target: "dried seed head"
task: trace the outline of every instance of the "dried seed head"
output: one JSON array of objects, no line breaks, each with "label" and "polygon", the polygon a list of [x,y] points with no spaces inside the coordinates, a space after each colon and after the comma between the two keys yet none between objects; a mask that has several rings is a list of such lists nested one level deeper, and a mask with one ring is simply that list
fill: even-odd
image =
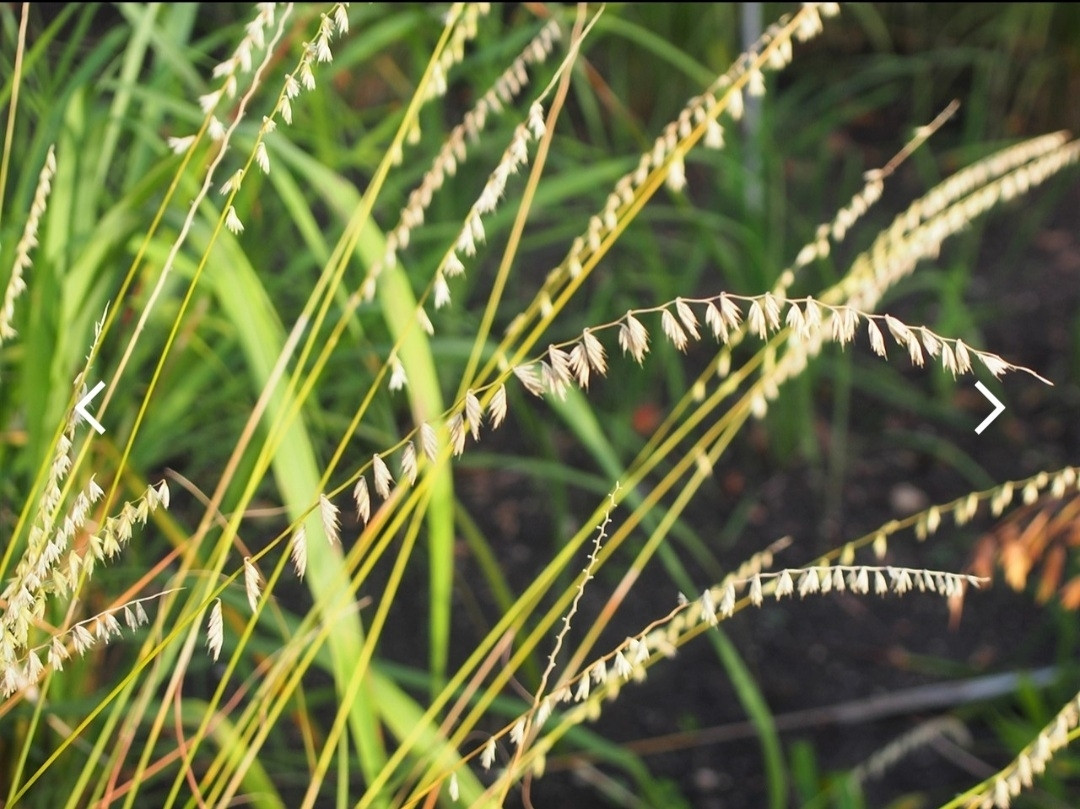
[{"label": "dried seed head", "polygon": [[338,508],[323,494],[319,494],[319,502],[320,516],[323,528],[327,538],[331,545],[340,545],[339,531]]},{"label": "dried seed head", "polygon": [[661,323],[664,334],[668,337],[676,348],[680,351],[685,351],[688,344],[688,339],[685,332],[676,319],[669,310],[664,309],[661,315]]},{"label": "dried seed head", "polygon": [[874,319],[870,318],[868,321],[868,331],[872,350],[879,356],[883,357],[887,357],[887,351],[882,334]]},{"label": "dried seed head", "polygon": [[411,441],[406,443],[403,449],[400,464],[402,478],[408,481],[409,485],[414,485],[418,475],[418,461],[415,446]]},{"label": "dried seed head", "polygon": [[389,498],[393,479],[388,467],[379,454],[375,454],[372,459],[372,463],[374,480],[374,486],[376,491],[384,500]]},{"label": "dried seed head", "polygon": [[[244,557],[244,567],[245,589],[248,602],[250,607],[253,612],[257,609],[258,600],[261,593],[260,577],[257,569],[249,557]],[[125,618],[128,612],[125,607]],[[133,627],[130,620],[128,625]]]},{"label": "dried seed head", "polygon": [[625,353],[629,353],[639,364],[643,363],[644,357],[648,350],[648,333],[644,326],[634,317],[632,313],[628,312],[620,326],[619,333],[619,343]]},{"label": "dried seed head", "polygon": [[212,608],[208,624],[208,630],[207,645],[213,660],[217,661],[219,657],[223,643],[223,630],[222,607],[221,599],[216,599]]},{"label": "dried seed head", "polygon": [[405,374],[405,367],[398,358],[395,356],[390,358],[390,391],[396,391],[401,390],[409,383],[409,379]]},{"label": "dried seed head", "polygon": [[353,497],[356,504],[358,516],[363,522],[366,525],[370,518],[371,512],[371,506],[368,485],[365,477],[362,474],[357,481],[353,490]]},{"label": "dried seed head", "polygon": [[290,553],[297,576],[302,579],[305,576],[307,561],[306,532],[304,526],[300,524],[294,532],[290,544]]},{"label": "dried seed head", "polygon": [[419,429],[421,449],[425,456],[431,461],[436,460],[438,453],[438,440],[436,430],[429,424],[425,422],[420,425]]},{"label": "dried seed head", "polygon": [[502,424],[506,417],[507,411],[507,399],[505,385],[500,384],[493,395],[488,407],[488,417],[492,428],[496,429]]},{"label": "dried seed head", "polygon": [[482,407],[479,400],[470,388],[465,395],[465,412],[468,426],[474,441],[479,441],[479,433],[482,421]]}]

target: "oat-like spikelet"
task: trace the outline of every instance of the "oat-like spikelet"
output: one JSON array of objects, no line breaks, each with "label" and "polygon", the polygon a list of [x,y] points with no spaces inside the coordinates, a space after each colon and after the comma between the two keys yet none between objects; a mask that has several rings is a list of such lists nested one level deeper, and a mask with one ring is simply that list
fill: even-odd
[{"label": "oat-like spikelet", "polygon": [[747,316],[747,324],[751,333],[763,340],[767,338],[768,334],[768,328],[763,308],[760,302],[755,299],[751,304]]},{"label": "oat-like spikelet", "polygon": [[511,370],[515,376],[528,392],[538,396],[543,396],[546,390],[535,369],[532,365],[517,365]]},{"label": "oat-like spikelet", "polygon": [[353,497],[356,505],[358,518],[362,520],[365,526],[370,519],[371,513],[371,504],[367,481],[365,477],[361,474],[356,483],[353,490]]},{"label": "oat-like spikelet", "polygon": [[323,494],[319,494],[319,509],[322,526],[328,540],[331,545],[340,545],[340,525],[338,515],[340,510]]},{"label": "oat-like spikelet", "polygon": [[867,324],[871,347],[876,355],[887,358],[887,351],[881,330],[873,319],[869,319]]},{"label": "oat-like spikelet", "polygon": [[661,314],[661,322],[663,333],[679,351],[685,351],[688,344],[688,338],[686,333],[675,317],[667,308],[664,308]]},{"label": "oat-like spikelet", "polygon": [[495,737],[489,737],[483,748],[480,758],[480,763],[484,770],[489,770],[496,758],[496,742]]},{"label": "oat-like spikelet", "polygon": [[393,355],[389,361],[391,369],[391,373],[388,385],[391,392],[397,391],[403,389],[407,386],[407,376],[403,364],[397,356]]},{"label": "oat-like spikelet", "polygon": [[435,461],[438,455],[439,445],[438,437],[434,428],[429,423],[425,422],[419,426],[420,446],[424,456],[430,461]]},{"label": "oat-like spikelet", "polygon": [[223,632],[222,604],[221,599],[216,599],[212,608],[208,623],[207,634],[207,646],[213,660],[217,661],[220,655],[223,643]]},{"label": "oat-like spikelet", "polygon": [[619,343],[625,353],[629,353],[639,364],[643,363],[645,355],[648,351],[648,332],[641,323],[632,313],[628,312],[619,328]]},{"label": "oat-like spikelet", "polygon": [[464,403],[467,424],[474,441],[479,441],[483,410],[479,400],[473,391],[470,389],[466,391]]},{"label": "oat-like spikelet", "polygon": [[590,329],[586,328],[582,331],[581,344],[583,346],[585,357],[591,370],[603,376],[607,371],[607,365],[606,352],[602,344],[592,333]]},{"label": "oat-like spikelet", "polygon": [[265,174],[270,174],[270,161],[265,141],[260,140],[256,146],[255,153],[255,160],[261,171]]},{"label": "oat-like spikelet", "polygon": [[250,607],[253,612],[257,609],[258,601],[261,594],[261,583],[259,573],[256,567],[249,556],[244,556],[244,565],[245,592]]},{"label": "oat-like spikelet", "polygon": [[303,525],[299,525],[294,531],[290,543],[290,554],[296,574],[299,578],[303,578],[306,572],[307,560],[307,544],[306,531]]},{"label": "oat-like spikelet", "polygon": [[238,234],[244,231],[244,227],[236,212],[234,206],[230,205],[227,210],[225,221],[225,225],[228,230],[234,234]]},{"label": "oat-like spikelet", "polygon": [[460,411],[452,415],[446,424],[449,432],[451,449],[454,456],[460,456],[464,451],[466,435],[466,429],[464,417]]},{"label": "oat-like spikelet", "polygon": [[410,441],[405,444],[402,452],[400,464],[401,479],[407,481],[409,485],[414,485],[418,475],[418,459],[414,443]]},{"label": "oat-like spikelet", "polygon": [[175,154],[183,154],[195,143],[197,139],[195,135],[190,135],[186,136],[171,136],[167,138],[167,144],[170,150]]},{"label": "oat-like spikelet", "polygon": [[452,801],[458,801],[460,796],[460,790],[457,775],[456,773],[451,773],[448,786],[448,795]]},{"label": "oat-like spikelet", "polygon": [[492,428],[497,429],[505,420],[507,413],[507,398],[505,385],[499,384],[493,394],[488,406],[488,418]]},{"label": "oat-like spikelet", "polygon": [[375,490],[384,500],[390,497],[393,478],[386,464],[379,454],[375,454],[372,459],[372,464]]}]

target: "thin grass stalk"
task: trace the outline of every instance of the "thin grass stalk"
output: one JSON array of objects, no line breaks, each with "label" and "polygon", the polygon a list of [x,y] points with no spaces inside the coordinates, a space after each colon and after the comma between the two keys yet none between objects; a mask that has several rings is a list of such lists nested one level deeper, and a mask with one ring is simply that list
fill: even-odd
[{"label": "thin grass stalk", "polygon": [[[454,485],[450,464],[436,466],[425,464],[429,487],[423,510],[427,517],[429,662],[430,692],[436,693],[445,678],[449,652],[453,571],[453,519]],[[431,423],[433,413],[443,411],[442,394],[428,336],[418,327],[415,312],[417,305],[409,283],[399,265],[385,270],[378,293],[387,323],[396,339],[395,349],[409,379],[407,388],[414,419],[418,424]],[[323,474],[323,481],[327,481],[334,470],[328,465]],[[401,328],[402,319],[395,317],[395,312],[403,315],[405,327]]]},{"label": "thin grass stalk", "polygon": [[[657,534],[654,534],[650,539],[650,541],[656,540],[658,542],[662,537],[664,531],[662,531]],[[714,446],[712,451],[716,453],[717,457],[719,454],[718,449],[722,448],[722,446],[719,442],[716,446]],[[698,478],[697,482],[700,483],[700,469],[691,480],[693,482],[695,476]],[[736,409],[746,414],[747,410],[746,408],[738,408]],[[748,392],[747,397],[744,401],[748,402],[751,394]],[[666,520],[670,516],[671,512],[664,516]],[[638,564],[638,560],[635,560],[634,565],[633,563],[632,568]],[[594,625],[594,632],[595,632],[596,627],[600,625]],[[691,488],[696,488],[692,483],[691,484]],[[728,439],[730,441],[730,434]],[[682,498],[681,494],[680,496],[681,500]],[[573,667],[570,668],[573,670]],[[713,460],[715,461],[715,457]],[[675,509],[676,511],[679,509]]]},{"label": "thin grass stalk", "polygon": [[[508,632],[493,646],[486,659],[479,665],[469,681],[462,689],[456,703],[452,706],[439,726],[438,732],[441,737],[447,738],[468,704],[474,700],[492,669],[509,650],[514,635]],[[425,763],[419,760],[404,780],[406,784],[413,784],[412,793],[419,792],[423,783]],[[404,786],[395,798],[395,805],[404,805],[410,793]]]},{"label": "thin grass stalk", "polygon": [[[393,162],[393,156],[399,152],[409,129],[415,125],[416,115],[427,94],[423,90],[429,85],[433,72],[450,38],[460,7],[455,5],[421,81],[390,148],[386,153],[335,249],[334,256],[310,297],[303,317],[307,316],[319,297],[320,287],[326,281],[325,289],[305,345],[287,386],[287,395],[298,387],[308,357],[312,350],[347,265],[347,258],[355,252],[362,231],[368,227],[371,209]],[[259,463],[260,469],[266,470],[274,453],[313,387],[353,312],[362,300],[355,293],[349,299],[329,339],[324,342],[324,348],[302,387],[301,392],[271,426]],[[337,462],[351,438],[351,429],[342,439],[331,463],[323,471],[318,488],[324,491]],[[370,389],[354,420],[357,425],[376,391],[377,379]],[[441,544],[448,546],[448,539]],[[439,646],[445,646],[445,639]]]},{"label": "thin grass stalk", "polygon": [[[517,651],[498,673],[488,688],[450,738],[451,744],[458,746],[487,712],[491,703],[524,661],[549,635],[551,628],[565,612],[576,588],[568,588],[542,617],[534,618],[535,628],[519,642]],[[622,541],[629,537],[640,520],[648,513],[694,461],[689,455],[679,458],[670,474],[646,495],[640,506],[631,513],[606,541],[597,561],[597,569],[616,552]],[[537,578],[536,583],[518,599],[517,606],[526,600],[537,585],[551,581],[572,561],[568,550],[577,551],[583,543],[592,536],[593,520],[603,518],[602,507],[598,506],[597,511],[576,535],[569,540],[559,555]],[[665,453],[659,452],[647,457],[640,468],[632,470],[619,493],[632,491],[655,466],[666,459]],[[684,434],[697,423],[691,418],[668,442],[673,449]],[[754,362],[749,362],[729,379],[743,378],[753,372]],[[719,432],[732,411],[728,411],[709,432]],[[718,392],[711,397],[710,406],[717,406],[725,394]],[[501,621],[488,635],[497,633],[503,626]],[[619,494],[614,497],[616,503],[621,502],[625,495]],[[564,671],[574,671],[572,662]]]},{"label": "thin grass stalk", "polygon": [[[177,659],[177,665],[173,670],[161,699],[162,709],[157,713],[149,736],[151,740],[162,734],[168,706],[178,695],[193,653],[200,636],[197,632],[188,632]],[[181,756],[182,764],[165,801],[163,806],[170,806],[175,803],[181,786],[192,773],[191,758],[195,753],[192,749],[189,755]],[[154,749],[153,741],[144,745],[132,780],[136,783],[141,781]],[[195,626],[202,624],[203,617],[209,612],[209,599],[205,609],[198,614],[193,622]],[[131,809],[137,790],[131,790],[125,802],[125,809]],[[205,713],[210,716],[211,711]]]},{"label": "thin grass stalk", "polygon": [[[390,608],[395,602],[395,596],[401,584],[405,569],[420,531],[429,496],[421,496],[411,518],[378,606],[368,628],[367,637],[351,678],[345,685],[341,698],[345,706],[357,698],[374,654],[375,645],[385,625]],[[347,714],[340,708],[326,738],[324,750],[317,763],[313,777],[304,797],[302,805],[305,809],[313,806],[318,796],[318,790],[329,766],[332,750],[343,732]]]},{"label": "thin grass stalk", "polygon": [[[379,379],[386,372],[383,367],[371,388],[362,405],[354,416],[352,421],[339,443],[338,448],[335,452],[323,475],[321,487],[325,486],[354,431],[366,411],[366,406],[371,402]],[[340,319],[330,339],[326,341],[320,360],[315,365],[315,369],[319,369],[324,364],[321,359],[328,358],[344,328],[349,311],[360,303],[355,294],[350,299],[350,305]],[[294,410],[299,407],[299,403],[314,386],[317,370],[314,371],[309,376],[304,386],[303,391],[294,406]],[[399,335],[398,344],[393,351],[398,351],[404,337]],[[319,330],[317,324],[312,330],[312,336]],[[323,300],[327,302],[331,296],[327,295]],[[414,324],[410,325],[410,329],[415,328]]]},{"label": "thin grass stalk", "polygon": [[18,32],[15,45],[15,55],[13,67],[11,96],[8,107],[7,123],[2,154],[0,158],[0,222],[3,222],[3,208],[11,156],[11,151],[14,140],[14,132],[18,109],[18,99],[23,77],[23,60],[25,52],[28,19],[30,3],[24,1],[21,5],[21,12]]},{"label": "thin grass stalk", "polygon": [[[246,109],[260,83],[262,74],[268,67],[277,45],[285,31],[285,23],[291,14],[293,6],[288,3],[281,13],[277,29],[270,39],[262,61],[254,73],[248,90],[240,99],[236,116],[226,131],[221,147],[206,171],[202,185],[188,209],[187,214],[150,295],[135,326],[110,383],[106,388],[98,412],[105,412],[151,313],[198,213],[200,205],[210,192],[216,170],[223,161],[232,135],[244,118]],[[210,249],[225,223],[230,206],[226,206],[222,211],[206,252],[202,256],[163,348],[120,460],[120,469],[125,466],[146,411],[183,318],[210,255]],[[193,143],[184,156],[184,161],[174,177],[170,192],[178,185],[184,169],[191,158],[194,148]],[[147,246],[158,223],[163,216],[170,194],[159,208],[157,217],[142,245]],[[133,262],[129,275],[130,281],[141,258],[141,252]],[[198,137],[209,128],[210,116],[208,112]],[[112,503],[113,490],[107,494],[106,503]]]},{"label": "thin grass stalk", "polygon": [[[396,534],[399,527],[409,518],[413,525],[417,519],[414,500],[408,498],[397,508],[381,512],[392,522],[384,527],[379,525],[378,518],[374,519],[367,529],[373,531],[371,535],[380,537],[379,546],[371,553],[363,555],[367,545],[362,542],[356,544],[349,553],[348,567],[352,567],[363,557],[365,561],[353,576],[348,592],[354,595],[366,577],[371,568]],[[312,611],[300,626],[301,632],[310,624],[323,624],[331,627],[337,622],[329,616]],[[312,657],[296,665],[291,673],[302,675],[311,663]],[[312,643],[313,651],[317,651],[329,636],[321,634],[319,639]],[[369,670],[368,666],[359,664],[354,668],[358,676]],[[374,640],[374,635],[370,635],[364,646],[370,650],[366,654],[370,655]],[[427,485],[426,478],[417,481],[417,489],[422,493]],[[223,688],[230,678],[227,671],[221,682]],[[351,700],[343,698],[343,706],[347,706]],[[390,603],[393,599],[382,599],[381,603]],[[279,562],[279,568],[284,565],[285,556]],[[249,625],[249,630],[254,628],[253,620]],[[220,692],[211,703],[212,705],[220,696]],[[299,677],[295,684],[299,686]],[[352,682],[359,682],[355,678]]]},{"label": "thin grass stalk", "polygon": [[[526,309],[522,319],[516,328],[510,330],[478,376],[479,381],[487,379],[497,364],[503,362],[513,367],[519,364],[534,347],[555,317],[582,284],[610,247],[666,179],[671,163],[669,159],[663,164],[652,169],[645,182],[635,189],[634,198],[618,219],[616,226],[602,237],[600,247],[581,262],[581,271],[570,277],[545,315],[541,301],[544,295],[549,301],[551,293],[547,285]],[[711,109],[706,119],[697,124],[688,136],[680,140],[674,151],[683,155],[704,136],[708,120],[714,120],[725,107],[729,99],[748,82],[751,70],[760,70],[768,64],[770,54],[792,38],[806,16],[818,13],[814,8],[805,7],[793,15],[781,26],[777,35],[762,47],[746,69],[734,79],[724,95]],[[505,360],[513,339],[521,333],[530,318],[539,314],[539,319],[528,335],[521,338],[516,350]],[[563,281],[563,274],[557,270],[555,278]]]},{"label": "thin grass stalk", "polygon": [[[519,650],[501,671],[485,693],[451,738],[451,743],[457,745],[487,710],[491,702],[524,660],[547,635],[550,628],[563,613],[573,593],[568,590],[538,623],[536,628],[519,646]],[[486,649],[492,636],[499,635],[507,629],[511,618],[528,607],[572,560],[572,555],[592,534],[592,521],[603,517],[600,508],[576,535],[569,540],[556,559],[551,562],[516,603],[514,609],[506,613],[480,645],[476,652]],[[614,552],[623,539],[629,536],[638,518],[655,505],[671,485],[676,482],[678,475],[674,474],[665,479],[665,484],[651,490],[639,509],[632,513],[606,543],[601,553],[600,564]],[[622,491],[631,491],[658,464],[666,458],[666,452],[656,451],[645,456],[640,467],[632,470]],[[749,376],[757,366],[753,359],[738,369],[726,380],[722,390],[713,395],[709,401],[711,407],[717,406],[739,382]],[[666,445],[672,449],[698,422],[691,417],[685,421]],[[459,674],[472,669],[480,656],[475,652],[459,671]],[[694,461],[687,456],[678,461],[679,468],[684,469]],[[443,699],[432,704],[432,710],[441,706]],[[407,740],[402,742],[399,749],[404,749],[409,745]],[[702,419],[708,411],[703,407]],[[455,680],[448,687],[453,687]]]},{"label": "thin grass stalk", "polygon": [[[234,651],[227,662],[217,690],[207,705],[209,714],[217,709],[217,703],[223,698],[225,686],[231,681],[244,652],[251,640],[264,609],[268,608],[277,619],[278,626],[284,637],[288,631],[284,616],[277,602],[269,597],[289,564],[288,554],[278,552],[273,570],[267,579],[262,596],[237,639]],[[259,712],[263,705],[260,700],[253,698],[246,706],[236,725],[242,731],[246,727],[256,728],[259,723]],[[214,783],[218,772],[228,774],[225,769],[228,751],[222,750],[208,766],[203,777],[207,788]],[[286,530],[250,558],[254,564],[278,550],[278,546],[285,542],[290,532]],[[299,635],[310,633],[307,624],[317,622],[319,614],[312,612],[297,630]],[[247,749],[253,746],[241,736]],[[298,693],[298,700],[303,701],[302,688]],[[196,741],[201,738],[201,732],[196,730]],[[216,793],[211,792],[210,797],[216,801]]]},{"label": "thin grass stalk", "polygon": [[477,330],[477,334],[463,373],[456,398],[461,400],[466,389],[487,378],[491,372],[490,364],[474,379],[474,373],[480,360],[483,346],[489,334],[509,276],[550,148],[556,126],[568,92],[572,69],[578,58],[581,43],[598,20],[605,9],[602,5],[585,26],[584,17],[587,8],[586,4],[579,3],[568,52],[548,87],[540,96],[541,100],[552,87],[556,88],[545,122],[545,134],[540,140],[530,173],[522,193],[522,200],[519,206]]}]

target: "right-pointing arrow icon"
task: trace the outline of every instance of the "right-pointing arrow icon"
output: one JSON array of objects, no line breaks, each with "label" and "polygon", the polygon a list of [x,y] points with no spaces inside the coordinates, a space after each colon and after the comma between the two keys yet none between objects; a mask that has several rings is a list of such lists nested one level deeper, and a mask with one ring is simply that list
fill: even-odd
[{"label": "right-pointing arrow icon", "polygon": [[975,385],[980,392],[994,405],[994,409],[975,429],[976,434],[981,434],[1005,409],[1005,405],[999,400],[985,387],[981,381],[976,381]]}]

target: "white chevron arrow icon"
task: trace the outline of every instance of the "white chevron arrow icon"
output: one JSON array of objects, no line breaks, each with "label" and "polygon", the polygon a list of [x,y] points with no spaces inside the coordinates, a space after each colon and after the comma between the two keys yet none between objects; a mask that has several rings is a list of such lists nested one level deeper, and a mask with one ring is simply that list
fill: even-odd
[{"label": "white chevron arrow icon", "polygon": [[89,423],[99,434],[104,434],[105,428],[86,410],[87,406],[91,401],[105,386],[104,381],[99,381],[95,387],[77,403],[75,409],[76,413]]},{"label": "white chevron arrow icon", "polygon": [[994,405],[994,409],[975,429],[976,434],[981,434],[1005,409],[1005,405],[999,400],[985,387],[981,381],[977,381],[975,384],[978,390]]}]

